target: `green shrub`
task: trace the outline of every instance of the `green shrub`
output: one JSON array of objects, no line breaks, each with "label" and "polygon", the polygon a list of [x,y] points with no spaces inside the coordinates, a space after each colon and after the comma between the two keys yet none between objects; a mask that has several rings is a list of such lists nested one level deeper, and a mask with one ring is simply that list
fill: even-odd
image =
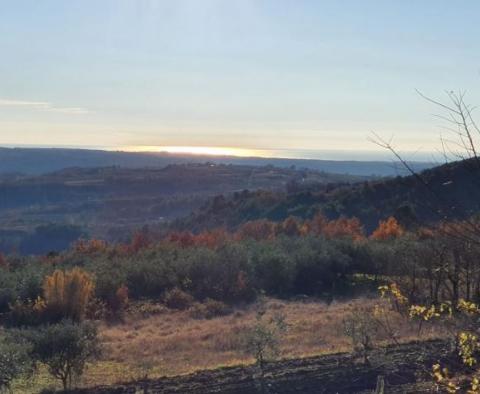
[{"label": "green shrub", "polygon": [[147,317],[164,313],[168,310],[164,305],[145,300],[130,304],[128,308],[128,313],[136,315],[140,315],[143,318],[147,318]]},{"label": "green shrub", "polygon": [[[151,298],[159,298],[166,290],[179,285],[177,278],[173,269],[176,262],[172,263],[168,254],[163,255],[164,250],[159,250],[158,253],[153,253],[148,255],[141,255],[125,260],[121,267],[125,272],[126,281],[121,283],[126,285],[130,292],[130,296],[138,299],[146,297]],[[119,267],[114,266],[110,269],[118,269]]]},{"label": "green shrub", "polygon": [[0,339],[0,392],[6,391],[10,391],[10,386],[14,380],[20,377],[28,375],[33,371],[33,365],[32,361],[29,357],[28,351],[28,347],[24,344],[20,342],[16,342],[6,336],[2,336]]},{"label": "green shrub", "polygon": [[9,311],[9,305],[18,300],[22,301],[33,300],[42,295],[42,282],[46,270],[44,266],[35,262],[25,264],[23,260],[20,265],[12,264],[9,269],[0,269],[0,313]]},{"label": "green shrub", "polygon": [[194,302],[194,298],[189,294],[182,290],[178,288],[173,288],[165,293],[164,298],[164,302],[167,307],[171,309],[175,309],[184,310],[190,308]]},{"label": "green shrub", "polygon": [[276,241],[260,243],[253,251],[251,263],[253,267],[257,288],[265,291],[266,293],[276,295],[288,295],[291,291],[296,273],[295,262],[290,254],[284,251],[282,247]]},{"label": "green shrub", "polygon": [[115,312],[122,309],[127,304],[118,297],[118,292],[120,288],[126,288],[127,276],[124,269],[123,262],[116,260],[110,262],[100,255],[99,260],[96,261],[92,267],[91,267],[95,274],[95,297],[103,301],[108,308]]},{"label": "green shrub", "polygon": [[31,345],[31,355],[32,359],[45,365],[51,375],[62,382],[64,390],[71,388],[73,378],[81,376],[83,374],[86,363],[94,360],[100,355],[101,349],[96,326],[89,322],[85,322],[77,324],[69,321],[64,321],[59,323],[45,326],[41,328],[25,330],[20,333]]},{"label": "green shrub", "polygon": [[243,344],[245,353],[255,358],[258,367],[260,372],[261,393],[266,393],[265,376],[265,366],[266,362],[274,359],[280,354],[280,339],[287,329],[284,316],[280,314],[276,314],[272,316],[267,314],[266,303],[264,297],[260,297],[257,306],[256,321],[254,325],[250,327],[245,331]]},{"label": "green shrub", "polygon": [[196,303],[190,308],[190,312],[191,316],[197,319],[211,319],[215,317],[224,316],[231,313],[232,309],[227,305],[223,302],[211,299],[207,299],[202,303]]},{"label": "green shrub", "polygon": [[24,301],[18,300],[10,305],[10,311],[7,315],[5,322],[8,326],[14,327],[31,326],[35,326],[44,323],[45,317],[45,303],[40,297],[35,300],[28,300]]},{"label": "green shrub", "polygon": [[186,250],[180,255],[176,268],[177,273],[180,283],[187,283],[189,292],[198,300],[202,300],[208,298],[230,302],[246,301],[251,298],[253,292],[252,283],[248,280],[243,283],[239,283],[239,278],[242,274],[248,277],[250,272],[248,253],[245,247],[242,244],[228,243],[223,246],[215,250],[204,248],[190,248]]}]

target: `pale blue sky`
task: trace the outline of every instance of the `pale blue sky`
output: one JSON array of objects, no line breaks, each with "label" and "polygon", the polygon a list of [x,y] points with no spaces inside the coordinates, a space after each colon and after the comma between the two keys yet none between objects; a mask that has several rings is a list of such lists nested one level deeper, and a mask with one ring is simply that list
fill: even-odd
[{"label": "pale blue sky", "polygon": [[445,89],[468,90],[468,102],[480,105],[480,1],[394,1],[178,0],[166,1],[144,0],[0,0],[0,145],[98,146],[116,148],[143,146],[230,146],[249,149],[340,149],[363,150],[376,149],[366,139],[371,131],[387,136],[394,134],[399,147],[409,150],[420,148],[427,151],[437,145],[440,122],[431,116],[435,109],[416,95],[415,88],[439,98]]}]

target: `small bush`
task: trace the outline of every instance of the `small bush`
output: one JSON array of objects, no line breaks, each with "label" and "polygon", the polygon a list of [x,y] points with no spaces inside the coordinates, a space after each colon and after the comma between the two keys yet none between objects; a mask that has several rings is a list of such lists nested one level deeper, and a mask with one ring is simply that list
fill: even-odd
[{"label": "small bush", "polygon": [[369,364],[369,353],[374,347],[374,343],[377,338],[379,328],[378,323],[374,318],[370,310],[363,308],[355,308],[344,320],[344,332],[346,336],[350,338],[353,346],[354,353],[363,357],[364,364]]},{"label": "small bush", "polygon": [[164,298],[164,302],[167,307],[173,309],[184,310],[190,308],[194,302],[194,298],[189,294],[178,288],[174,288],[165,293]]},{"label": "small bush", "polygon": [[163,305],[149,301],[142,301],[140,302],[136,302],[129,305],[127,312],[134,315],[139,315],[143,318],[147,318],[147,317],[164,313],[169,310]]},{"label": "small bush", "polygon": [[190,312],[192,317],[198,319],[211,319],[215,317],[224,316],[231,313],[231,308],[224,303],[216,300],[211,299],[207,299],[204,303],[198,303],[194,305],[190,308]]},{"label": "small bush", "polygon": [[86,318],[90,320],[102,320],[108,318],[110,314],[109,308],[106,302],[96,297],[95,298],[91,298],[87,306],[86,311]]},{"label": "small bush", "polygon": [[108,307],[106,316],[111,319],[123,319],[125,310],[127,309],[129,302],[129,291],[127,286],[123,285],[117,289],[115,293],[108,301],[106,306]]},{"label": "small bush", "polygon": [[17,342],[5,337],[0,337],[0,392],[9,392],[11,384],[17,378],[28,375],[33,371],[33,364],[28,355],[28,349],[26,345]]},{"label": "small bush", "polygon": [[127,286],[123,285],[117,289],[117,290],[115,294],[115,301],[112,306],[112,307],[116,312],[123,311],[128,306],[129,300],[129,291]]},{"label": "small bush", "polygon": [[247,329],[244,334],[244,350],[246,354],[253,356],[260,371],[260,378],[261,392],[266,394],[265,369],[265,365],[267,361],[275,359],[280,354],[280,341],[287,328],[283,314],[276,314],[273,316],[267,316],[266,302],[264,297],[261,297],[257,304],[256,323]]},{"label": "small bush", "polygon": [[7,325],[16,327],[23,326],[35,326],[43,323],[45,318],[45,314],[46,306],[45,301],[39,297],[33,301],[31,300],[27,300],[23,302],[20,300],[15,301],[14,303],[10,305],[10,311],[7,315],[6,321]]}]

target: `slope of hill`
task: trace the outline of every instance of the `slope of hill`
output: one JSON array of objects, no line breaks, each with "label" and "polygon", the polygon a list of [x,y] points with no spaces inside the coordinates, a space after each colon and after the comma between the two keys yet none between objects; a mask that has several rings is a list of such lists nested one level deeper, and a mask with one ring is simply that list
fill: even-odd
[{"label": "slope of hill", "polygon": [[[42,174],[59,170],[70,167],[95,167],[118,166],[129,168],[162,167],[171,164],[202,163],[207,161],[218,164],[227,164],[261,166],[270,165],[281,167],[289,167],[293,166],[332,173],[340,174],[390,176],[405,174],[402,167],[394,163],[382,161],[347,161],[269,158],[195,155],[162,153],[146,153],[77,149],[5,148],[0,148],[0,175],[6,173]],[[417,170],[433,167],[432,163],[415,162],[411,164]]]},{"label": "slope of hill", "polygon": [[[23,233],[30,244],[43,245],[42,250],[48,250],[54,240],[61,238],[61,234],[70,234],[74,239],[86,231],[93,236],[116,241],[130,235],[132,229],[150,225],[160,225],[169,220],[186,215],[198,208],[214,195],[220,193],[228,194],[246,189],[254,190],[263,189],[279,192],[288,188],[308,188],[318,184],[340,183],[361,181],[367,178],[339,174],[335,175],[314,171],[285,168],[226,165],[216,165],[212,163],[198,164],[170,165],[163,168],[134,169],[114,167],[90,168],[72,168],[41,176],[31,176],[11,175],[0,178],[0,250],[10,250],[15,245],[26,251],[31,251],[21,246],[20,238]],[[33,234],[33,241],[27,236],[33,229],[52,223],[70,228],[40,227],[41,234]]]},{"label": "slope of hill", "polygon": [[329,218],[336,218],[343,215],[349,217],[356,216],[361,220],[367,231],[372,231],[380,220],[393,215],[405,225],[409,225],[419,221],[433,222],[442,219],[460,219],[469,217],[480,212],[480,172],[473,161],[461,161],[443,165],[420,173],[420,178],[412,175],[384,180],[376,180],[337,187],[323,185],[316,190],[291,193],[276,193],[261,191],[238,193],[232,197],[217,196],[190,217],[176,223],[177,228],[199,230],[205,228],[224,226],[228,228],[234,228],[246,221],[265,218],[276,221],[283,220],[290,215],[304,218],[313,216],[316,212],[321,211]]}]

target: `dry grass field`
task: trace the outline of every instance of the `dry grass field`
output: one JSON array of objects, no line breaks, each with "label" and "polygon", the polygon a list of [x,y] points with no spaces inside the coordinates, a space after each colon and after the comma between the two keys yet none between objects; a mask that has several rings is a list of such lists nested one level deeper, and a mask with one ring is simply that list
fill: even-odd
[{"label": "dry grass field", "polygon": [[[146,375],[150,377],[184,374],[198,370],[215,368],[221,366],[252,363],[253,359],[245,355],[242,350],[242,339],[246,328],[254,324],[256,314],[254,305],[242,309],[238,308],[228,315],[211,319],[195,319],[189,311],[173,311],[162,307],[156,308],[157,313],[144,318],[137,313],[127,315],[123,323],[109,325],[102,323],[100,331],[104,345],[104,355],[100,362],[87,370],[79,385],[84,386],[122,382],[140,378]],[[266,304],[270,313],[280,313],[285,316],[288,329],[281,341],[281,358],[295,358],[342,351],[350,351],[352,347],[343,330],[343,319],[354,310],[360,308],[373,309],[379,299],[360,298],[349,301],[335,301],[329,304],[318,301],[288,301],[269,299]],[[419,338],[417,326],[407,322],[392,311],[388,316],[397,333],[399,339],[403,342]],[[55,383],[45,374],[41,374],[37,381],[23,384],[21,392],[28,392],[27,387],[37,388],[52,387]],[[421,334],[422,339],[441,337],[443,333],[435,327],[423,327]],[[388,337],[380,332],[376,339],[378,346],[388,342]]]}]

